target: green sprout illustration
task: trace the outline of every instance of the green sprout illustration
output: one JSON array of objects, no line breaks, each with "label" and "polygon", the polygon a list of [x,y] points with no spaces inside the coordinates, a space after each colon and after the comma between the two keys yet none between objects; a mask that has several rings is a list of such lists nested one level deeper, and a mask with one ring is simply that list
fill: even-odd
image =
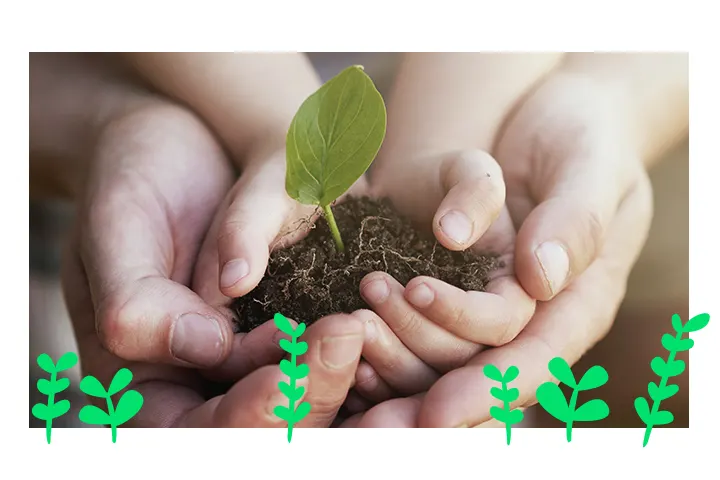
[{"label": "green sprout illustration", "polygon": [[492,380],[501,383],[502,389],[495,387],[491,388],[491,394],[497,399],[503,402],[503,408],[492,406],[490,409],[490,413],[493,418],[505,424],[507,445],[510,445],[511,439],[511,426],[521,422],[524,416],[522,411],[517,409],[513,410],[510,409],[510,404],[519,398],[519,391],[516,387],[508,389],[508,384],[517,378],[520,370],[515,366],[510,366],[503,375],[495,365],[486,365],[483,370],[484,374]]},{"label": "green sprout illustration", "polygon": [[643,447],[647,446],[653,426],[660,426],[670,424],[674,419],[673,413],[666,410],[659,410],[661,402],[677,394],[679,390],[678,384],[667,384],[670,378],[682,374],[685,369],[685,361],[674,358],[677,353],[689,350],[694,346],[694,341],[689,338],[682,338],[683,334],[687,334],[701,330],[709,323],[710,317],[708,313],[702,313],[691,318],[683,325],[681,318],[675,313],[672,318],[672,325],[676,335],[664,334],[661,340],[662,346],[669,352],[667,360],[657,357],[653,358],[650,365],[654,373],[660,377],[659,385],[651,381],[648,385],[648,393],[653,402],[651,408],[647,399],[643,397],[636,398],[634,404],[637,414],[646,426]]},{"label": "green sprout illustration", "polygon": [[572,438],[572,432],[573,422],[580,421],[588,422],[601,420],[609,416],[609,407],[605,401],[598,399],[591,400],[577,407],[578,396],[579,392],[597,388],[605,384],[608,380],[607,371],[602,367],[597,365],[590,368],[577,383],[569,364],[563,359],[557,356],[548,363],[549,370],[559,381],[573,389],[569,404],[559,385],[552,382],[546,382],[539,386],[536,392],[538,402],[548,413],[560,421],[566,423],[566,438],[569,443]]},{"label": "green sprout illustration", "polygon": [[37,383],[37,387],[40,392],[48,397],[48,404],[43,404],[39,403],[34,405],[32,409],[32,414],[40,420],[46,422],[46,440],[49,445],[51,442],[51,438],[52,424],[53,420],[60,417],[68,412],[70,408],[70,403],[67,399],[55,402],[55,395],[67,389],[70,385],[70,381],[67,377],[58,378],[58,373],[71,369],[77,364],[78,358],[76,354],[72,352],[66,352],[55,364],[49,355],[45,353],[38,356],[37,361],[38,366],[50,375],[50,379],[39,379]]},{"label": "green sprout illustration", "polygon": [[330,206],[339,197],[367,170],[379,151],[384,139],[386,128],[386,109],[382,97],[362,66],[351,66],[342,71],[323,85],[303,102],[292,121],[286,139],[286,191],[290,197],[303,204],[321,206],[338,251],[344,252],[344,245]]},{"label": "green sprout illustration", "polygon": [[113,405],[112,396],[120,392],[129,385],[133,377],[129,369],[124,368],[116,372],[107,391],[99,380],[93,376],[88,375],[81,380],[80,387],[81,391],[90,396],[105,399],[107,404],[107,412],[94,405],[85,405],[79,413],[79,417],[82,422],[93,425],[110,425],[112,432],[112,442],[116,444],[117,434],[117,427],[128,421],[138,413],[143,404],[143,396],[135,390],[128,390],[119,399],[116,406]]},{"label": "green sprout illustration", "polygon": [[309,375],[309,368],[307,364],[297,364],[297,357],[306,353],[308,346],[305,341],[297,342],[298,338],[306,331],[305,323],[301,323],[294,329],[286,317],[277,312],[274,317],[274,322],[278,329],[290,337],[291,341],[280,339],[280,347],[290,355],[290,360],[284,359],[280,362],[280,370],[289,377],[290,384],[282,381],[278,383],[279,389],[288,399],[289,403],[287,407],[279,405],[274,408],[275,415],[281,419],[288,422],[288,443],[291,442],[294,425],[301,421],[311,411],[311,405],[307,402],[303,402],[295,407],[295,403],[305,394],[305,387],[296,385],[297,381]]}]

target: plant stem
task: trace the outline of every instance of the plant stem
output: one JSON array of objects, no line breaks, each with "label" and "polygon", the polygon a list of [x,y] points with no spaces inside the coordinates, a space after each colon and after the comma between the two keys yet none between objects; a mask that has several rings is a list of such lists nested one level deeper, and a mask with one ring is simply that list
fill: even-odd
[{"label": "plant stem", "polygon": [[[506,432],[506,437],[507,445],[510,445],[511,439],[511,425],[508,423],[505,424]],[[506,400],[504,400],[503,403],[505,411],[510,412],[510,403]],[[502,387],[503,393],[507,394],[507,384],[503,379],[502,383]],[[507,395],[504,395],[503,398],[507,398]]]},{"label": "plant stem", "polygon": [[332,235],[337,247],[340,252],[344,252],[344,245],[341,237],[331,209],[330,204],[323,207],[325,218],[329,226]]},{"label": "plant stem", "polygon": [[116,444],[117,432],[117,427],[113,421],[114,413],[114,409],[110,394],[106,398],[108,409],[108,413],[111,420],[111,425],[110,423],[112,434],[112,442]]},{"label": "plant stem", "polygon": [[[649,441],[650,436],[653,426],[652,424],[647,424],[645,434],[644,436],[643,447],[645,447]],[[650,415],[650,419],[658,411],[660,406],[660,402],[653,400],[653,403]],[[669,377],[663,376],[660,381],[658,391],[660,392],[667,384]],[[674,361],[676,352],[674,351],[670,351],[665,365],[668,365]],[[683,332],[681,331],[676,334],[675,341],[681,341]]]},{"label": "plant stem", "polygon": [[[46,421],[46,439],[48,444],[52,443],[51,442],[52,418],[48,418]],[[49,394],[48,399],[48,412],[50,412],[52,407],[54,404],[55,392]],[[54,387],[54,386],[57,381],[57,372],[52,372],[50,379],[50,385]]]},{"label": "plant stem", "polygon": [[[571,415],[575,414],[574,413],[577,402],[577,398],[580,390],[576,387],[573,391],[570,402],[569,407],[569,411]],[[566,437],[568,442],[571,442],[572,434],[572,429],[573,421],[572,416],[566,425]]]},{"label": "plant stem", "polygon": [[[288,423],[288,443],[290,443],[292,438],[294,422],[290,421]],[[295,402],[293,398],[288,398],[289,404],[288,410],[292,416],[293,415],[295,406]],[[290,391],[295,393],[296,384],[296,380],[294,377],[290,377]],[[295,353],[291,353],[291,362],[294,368],[296,367],[297,357]],[[293,345],[297,344],[297,337],[293,335],[292,338],[292,343]]]}]

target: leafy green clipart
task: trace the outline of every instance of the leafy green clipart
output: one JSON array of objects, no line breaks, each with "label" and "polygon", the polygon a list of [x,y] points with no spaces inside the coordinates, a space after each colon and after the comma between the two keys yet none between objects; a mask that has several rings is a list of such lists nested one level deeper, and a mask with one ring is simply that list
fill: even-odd
[{"label": "leafy green clipart", "polygon": [[685,362],[675,358],[677,353],[689,350],[694,346],[694,341],[689,338],[683,338],[683,334],[687,334],[698,331],[706,327],[710,319],[709,314],[703,313],[693,317],[684,324],[678,314],[674,314],[672,318],[672,325],[676,335],[664,334],[661,340],[663,347],[669,352],[667,361],[660,357],[653,358],[650,365],[654,373],[660,377],[659,385],[651,381],[648,385],[648,395],[653,402],[651,407],[644,397],[636,398],[634,404],[637,414],[646,426],[643,447],[647,445],[654,426],[667,425],[675,419],[670,411],[660,409],[660,403],[678,393],[679,389],[678,385],[668,383],[669,379],[684,372],[685,368]]},{"label": "leafy green clipart", "polygon": [[112,432],[112,442],[116,444],[117,434],[117,427],[127,422],[138,413],[143,404],[143,396],[135,390],[128,390],[121,396],[115,406],[111,397],[126,388],[131,383],[133,376],[129,369],[123,368],[116,372],[107,391],[96,377],[88,375],[81,380],[80,389],[85,394],[93,397],[105,399],[107,404],[107,412],[94,405],[85,405],[79,413],[79,418],[82,422],[93,425],[110,425]]},{"label": "leafy green clipart", "polygon": [[51,357],[45,353],[38,356],[37,363],[41,369],[50,374],[50,379],[38,379],[37,386],[38,390],[44,395],[48,396],[48,404],[43,404],[39,403],[34,405],[32,409],[32,415],[42,421],[46,421],[46,440],[49,445],[51,441],[52,424],[53,420],[60,417],[68,412],[70,408],[70,403],[67,399],[55,402],[55,395],[67,389],[70,385],[70,381],[67,377],[58,378],[58,373],[71,369],[77,364],[78,358],[76,354],[72,352],[68,352],[61,356],[61,358],[55,364]]},{"label": "leafy green clipart", "polygon": [[577,406],[579,392],[597,388],[605,384],[608,380],[607,371],[602,367],[597,365],[590,368],[577,383],[569,365],[564,359],[557,357],[551,360],[548,366],[549,370],[559,381],[573,389],[569,404],[559,385],[552,382],[547,382],[540,385],[536,392],[538,402],[549,414],[561,421],[566,423],[566,438],[569,443],[572,438],[572,430],[573,422],[580,421],[586,422],[602,420],[609,415],[609,407],[605,401],[598,399],[591,400],[582,405]]},{"label": "leafy green clipart", "polygon": [[295,403],[305,394],[305,388],[297,385],[297,381],[309,375],[309,368],[307,364],[297,364],[297,357],[306,353],[308,348],[307,342],[302,341],[298,342],[298,338],[305,332],[306,326],[303,322],[294,329],[286,317],[277,312],[274,317],[274,322],[278,329],[290,337],[291,341],[280,339],[280,347],[290,355],[290,360],[284,359],[280,362],[280,370],[289,377],[289,383],[281,381],[278,385],[280,390],[288,399],[289,403],[287,407],[279,405],[274,408],[275,415],[281,419],[288,422],[288,442],[291,442],[294,425],[301,421],[311,411],[311,405],[307,402],[301,402],[296,408]]},{"label": "leafy green clipart", "polygon": [[508,384],[517,378],[520,370],[515,366],[510,366],[503,375],[495,365],[486,365],[483,370],[484,374],[490,379],[500,383],[502,388],[493,387],[490,392],[495,398],[503,402],[503,407],[491,406],[490,413],[493,418],[505,424],[507,445],[510,445],[511,439],[511,429],[512,425],[520,423],[524,416],[522,411],[517,409],[513,410],[510,409],[510,404],[519,398],[519,390],[516,388],[508,388]]},{"label": "leafy green clipart", "polygon": [[301,203],[322,207],[338,250],[343,252],[344,246],[330,207],[331,203],[348,190],[352,185],[369,167],[381,147],[386,131],[386,108],[381,95],[362,67],[356,65],[345,69],[327,82],[305,100],[293,118],[286,139],[286,190],[289,196]]}]

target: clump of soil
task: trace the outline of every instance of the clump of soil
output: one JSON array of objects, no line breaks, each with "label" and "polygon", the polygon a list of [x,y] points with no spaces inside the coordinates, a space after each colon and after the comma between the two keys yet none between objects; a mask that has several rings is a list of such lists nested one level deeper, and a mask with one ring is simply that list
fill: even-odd
[{"label": "clump of soil", "polygon": [[364,276],[375,271],[384,271],[404,285],[415,276],[431,276],[462,289],[482,291],[488,282],[490,272],[504,266],[495,254],[479,254],[468,252],[454,252],[446,249],[430,235],[424,235],[416,230],[409,220],[399,215],[387,200],[375,200],[367,197],[351,198],[332,208],[345,246],[345,253],[338,252],[326,222],[320,217],[310,232],[303,240],[289,247],[274,251],[271,255],[266,274],[257,287],[247,295],[233,300],[232,309],[236,316],[236,332],[247,332],[269,320],[278,312],[308,326],[321,317],[338,312],[350,313],[358,309],[369,307],[360,295],[359,284]]}]

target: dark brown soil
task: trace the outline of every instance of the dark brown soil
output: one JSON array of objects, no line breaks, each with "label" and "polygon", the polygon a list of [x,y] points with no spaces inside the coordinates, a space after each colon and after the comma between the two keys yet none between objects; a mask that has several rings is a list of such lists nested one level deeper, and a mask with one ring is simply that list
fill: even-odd
[{"label": "dark brown soil", "polygon": [[378,201],[364,198],[349,198],[341,204],[333,207],[333,212],[345,246],[344,254],[338,252],[325,220],[321,217],[315,222],[315,226],[303,240],[287,248],[273,251],[265,277],[253,291],[233,302],[232,307],[237,319],[236,332],[247,332],[271,319],[276,312],[308,325],[326,315],[341,312],[349,313],[368,306],[360,296],[359,285],[364,276],[374,271],[385,271],[405,286],[412,278],[423,275],[434,277],[464,290],[484,290],[492,271],[503,266],[497,256],[492,254],[480,255],[468,252],[453,252],[444,248],[431,236],[419,233],[408,220],[400,216],[386,200]]}]

